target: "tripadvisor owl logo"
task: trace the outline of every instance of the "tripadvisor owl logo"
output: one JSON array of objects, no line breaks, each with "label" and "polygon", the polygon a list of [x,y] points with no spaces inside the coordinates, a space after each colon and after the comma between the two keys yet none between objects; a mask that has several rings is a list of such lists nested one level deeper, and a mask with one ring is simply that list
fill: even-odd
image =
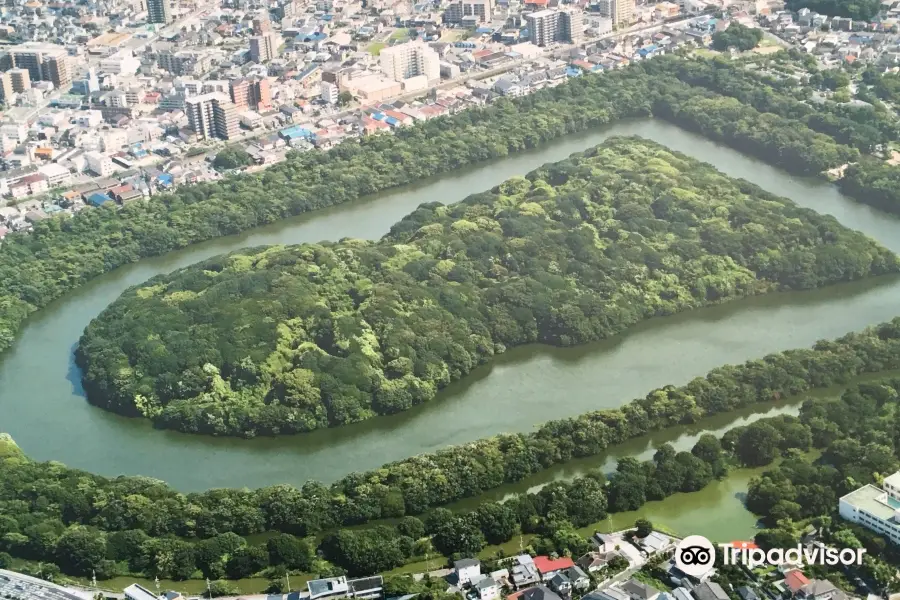
[{"label": "tripadvisor owl logo", "polygon": [[[765,565],[779,565],[785,563],[804,565],[850,566],[862,564],[865,549],[827,547],[823,545],[804,546],[800,544],[790,548],[772,548],[764,551],[751,542],[737,543],[717,544],[722,553],[723,565],[731,565],[742,564],[751,569]],[[675,547],[675,566],[687,575],[700,579],[712,569],[716,559],[715,546],[704,536],[693,535],[685,538]]]},{"label": "tripadvisor owl logo", "polygon": [[675,564],[678,569],[689,576],[700,578],[713,568],[715,560],[715,549],[713,545],[707,538],[697,535],[685,537],[677,546],[675,552]]}]

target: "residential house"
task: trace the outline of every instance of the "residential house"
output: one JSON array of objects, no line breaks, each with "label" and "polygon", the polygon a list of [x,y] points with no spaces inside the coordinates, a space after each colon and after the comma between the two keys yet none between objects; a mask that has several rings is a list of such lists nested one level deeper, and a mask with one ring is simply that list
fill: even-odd
[{"label": "residential house", "polygon": [[801,570],[795,569],[786,573],[784,581],[785,585],[790,591],[792,595],[797,595],[803,587],[810,583],[810,581]]},{"label": "residential house", "polygon": [[506,78],[500,78],[494,85],[495,90],[505,96],[515,97],[522,96],[524,93],[522,86],[516,81]]},{"label": "residential house", "polygon": [[629,595],[621,589],[613,587],[608,587],[608,588],[593,591],[585,595],[582,600],[630,600]]},{"label": "residential house", "polygon": [[538,556],[534,558],[534,564],[541,575],[543,581],[549,581],[556,573],[573,567],[574,563],[571,558],[566,557],[555,559],[545,556]]},{"label": "residential house", "polygon": [[693,596],[698,600],[729,600],[729,596],[725,591],[718,583],[711,581],[704,581],[694,588],[692,591]]},{"label": "residential house", "polygon": [[683,587],[677,587],[670,593],[674,600],[696,600],[691,593],[687,588]]},{"label": "residential house", "polygon": [[569,596],[572,591],[572,584],[568,577],[562,572],[557,572],[549,581],[549,587],[558,593],[563,596]]},{"label": "residential house", "polygon": [[523,590],[518,593],[516,600],[562,600],[561,597],[544,585],[540,585]]},{"label": "residential house", "polygon": [[516,564],[512,567],[511,578],[514,585],[519,589],[529,585],[538,584],[541,580],[541,576],[537,569],[531,556],[526,554],[523,554],[516,557]]},{"label": "residential house", "polygon": [[654,587],[632,578],[625,582],[621,587],[631,600],[657,600],[661,592]]},{"label": "residential house", "polygon": [[473,586],[480,600],[495,600],[500,597],[501,591],[501,585],[492,577],[482,575],[480,579]]},{"label": "residential house", "polygon": [[596,572],[605,567],[612,558],[618,554],[614,552],[589,552],[578,559],[577,564],[580,568],[590,573]]},{"label": "residential house", "polygon": [[586,590],[590,585],[590,577],[577,565],[563,571],[563,572],[570,581],[574,590]]},{"label": "residential house", "polygon": [[473,578],[476,578],[481,575],[481,565],[480,561],[476,559],[466,558],[454,562],[454,570],[457,576],[458,585],[463,585],[470,584]]},{"label": "residential house", "polygon": [[803,586],[797,594],[797,598],[805,600],[847,600],[847,595],[828,580],[815,579]]},{"label": "residential house", "polygon": [[639,541],[640,547],[649,555],[651,555],[668,550],[673,545],[670,537],[658,532],[654,531]]},{"label": "residential house", "polygon": [[760,600],[759,595],[751,588],[747,586],[742,586],[736,589],[736,593],[740,596],[741,600]]}]

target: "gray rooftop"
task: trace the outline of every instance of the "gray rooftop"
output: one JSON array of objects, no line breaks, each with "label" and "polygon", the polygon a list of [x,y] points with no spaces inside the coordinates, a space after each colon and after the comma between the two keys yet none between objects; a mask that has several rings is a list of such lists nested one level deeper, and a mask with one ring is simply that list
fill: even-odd
[{"label": "gray rooftop", "polygon": [[458,569],[476,566],[480,566],[480,561],[476,559],[468,558],[464,558],[466,559],[461,559],[454,562],[454,568]]},{"label": "gray rooftop", "polygon": [[632,578],[627,581],[622,585],[622,589],[630,596],[633,598],[642,598],[647,600],[659,595],[660,591],[654,587]]}]

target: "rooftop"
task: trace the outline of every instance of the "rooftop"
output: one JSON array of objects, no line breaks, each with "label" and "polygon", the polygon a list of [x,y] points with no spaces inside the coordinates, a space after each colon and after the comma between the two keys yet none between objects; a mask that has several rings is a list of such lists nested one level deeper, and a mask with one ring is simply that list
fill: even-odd
[{"label": "rooftop", "polygon": [[859,510],[863,510],[873,516],[886,521],[891,519],[894,515],[895,509],[887,503],[887,494],[881,489],[870,484],[851,492],[844,496],[841,500]]}]

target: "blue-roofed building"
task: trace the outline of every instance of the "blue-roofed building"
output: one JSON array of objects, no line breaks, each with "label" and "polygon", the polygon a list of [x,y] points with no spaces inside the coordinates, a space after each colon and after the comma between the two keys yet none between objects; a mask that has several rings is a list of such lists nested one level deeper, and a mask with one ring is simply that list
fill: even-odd
[{"label": "blue-roofed building", "polygon": [[308,34],[298,34],[295,39],[300,42],[308,43],[319,42],[324,40],[329,36],[325,33],[321,32],[316,32]]},{"label": "blue-roofed building", "polygon": [[164,187],[170,187],[174,185],[174,176],[168,173],[162,173],[156,176],[156,180],[157,184]]},{"label": "blue-roofed building", "polygon": [[396,118],[392,117],[386,117],[385,120],[386,123],[391,126],[397,126],[401,123]]},{"label": "blue-roofed building", "polygon": [[570,66],[566,68],[566,73],[568,77],[577,77],[581,76],[582,72],[581,69],[576,68],[571,66]]},{"label": "blue-roofed building", "polygon": [[300,139],[309,140],[313,139],[316,136],[313,132],[306,128],[299,126],[293,126],[279,131],[279,135],[284,139],[289,142]]},{"label": "blue-roofed building", "polygon": [[112,202],[112,199],[107,195],[103,193],[99,192],[95,192],[88,196],[87,201],[90,205],[97,207],[101,206],[108,202]]},{"label": "blue-roofed building", "polygon": [[385,114],[380,112],[374,112],[371,114],[371,118],[381,121],[385,119]]}]

